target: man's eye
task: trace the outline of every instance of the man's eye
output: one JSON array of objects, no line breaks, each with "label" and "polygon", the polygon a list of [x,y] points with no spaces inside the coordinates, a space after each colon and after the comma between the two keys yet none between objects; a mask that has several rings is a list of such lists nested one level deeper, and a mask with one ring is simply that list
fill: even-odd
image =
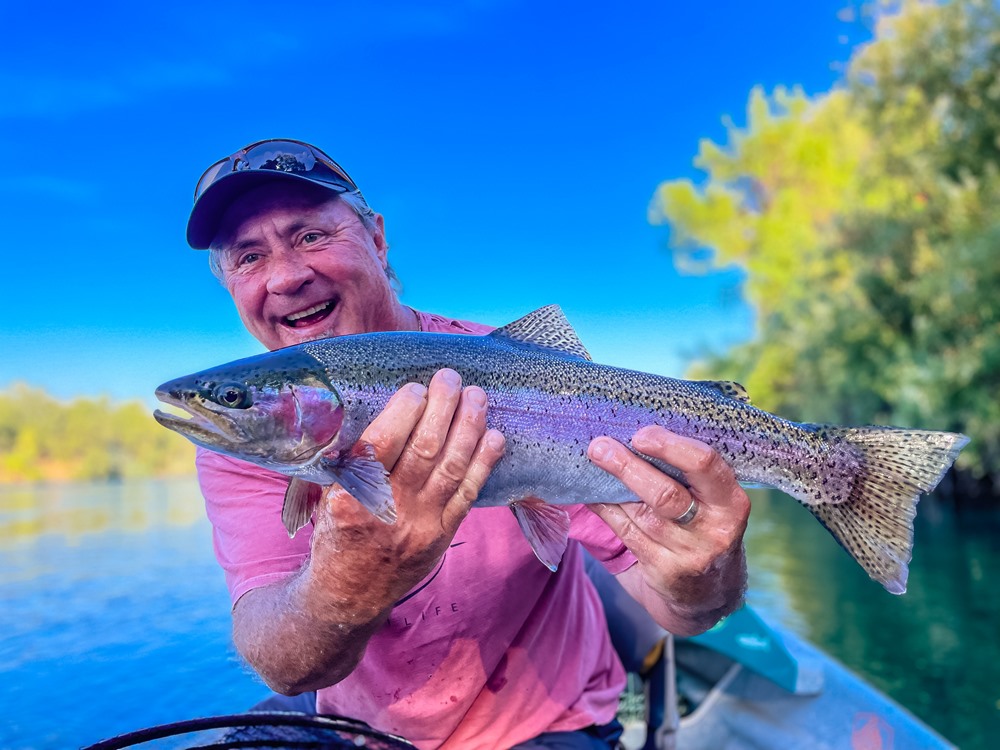
[{"label": "man's eye", "polygon": [[316,242],[320,239],[320,234],[316,232],[311,232],[304,235],[303,234],[302,241],[305,244],[312,244]]},{"label": "man's eye", "polygon": [[239,257],[237,264],[239,266],[244,266],[249,265],[255,262],[260,259],[260,254],[256,253],[248,253]]}]

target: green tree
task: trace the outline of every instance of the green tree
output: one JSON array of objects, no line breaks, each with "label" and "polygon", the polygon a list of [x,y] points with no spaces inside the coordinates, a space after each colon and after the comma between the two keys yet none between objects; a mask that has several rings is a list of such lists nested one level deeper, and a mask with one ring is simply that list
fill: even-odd
[{"label": "green tree", "polygon": [[147,409],[137,402],[115,404],[106,398],[93,399],[79,398],[65,404],[57,401],[43,391],[18,383],[0,395],[0,482],[28,482],[46,480],[90,480],[147,477],[186,474],[193,469],[193,448],[185,439],[158,426]]},{"label": "green tree", "polygon": [[707,173],[703,186],[677,180],[661,184],[651,206],[651,219],[671,224],[671,248],[679,267],[702,273],[735,262],[747,269],[746,298],[758,316],[755,340],[696,366],[696,375],[740,379],[758,404],[797,419],[851,423],[875,422],[959,430],[974,437],[958,463],[979,490],[1000,492],[1000,404],[995,396],[1000,379],[1000,305],[996,300],[1000,271],[1000,99],[1000,15],[991,3],[976,0],[943,3],[904,2],[879,20],[875,40],[853,55],[842,86],[812,99],[799,92],[750,93],[746,130],[730,125],[725,146],[702,142],[696,164]]}]

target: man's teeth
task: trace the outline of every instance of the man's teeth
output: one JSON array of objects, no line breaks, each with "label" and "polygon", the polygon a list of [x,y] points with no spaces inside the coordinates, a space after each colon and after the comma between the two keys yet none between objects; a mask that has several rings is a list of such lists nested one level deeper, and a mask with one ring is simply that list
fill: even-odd
[{"label": "man's teeth", "polygon": [[286,320],[290,322],[294,322],[301,319],[315,314],[329,308],[332,303],[328,301],[299,312],[294,313],[286,316]]}]

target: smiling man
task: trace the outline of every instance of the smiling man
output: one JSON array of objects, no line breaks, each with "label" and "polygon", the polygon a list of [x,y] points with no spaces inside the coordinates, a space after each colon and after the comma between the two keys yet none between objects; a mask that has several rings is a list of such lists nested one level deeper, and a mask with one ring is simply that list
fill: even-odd
[{"label": "smiling man", "polygon": [[[742,540],[750,505],[729,467],[708,446],[650,426],[635,434],[631,447],[684,470],[689,486],[684,487],[615,441],[600,437],[590,445],[590,460],[620,479],[643,501],[629,506],[581,506],[571,509],[571,544],[556,574],[536,561],[511,513],[504,508],[469,509],[504,449],[504,435],[486,428],[487,396],[452,370],[441,370],[427,385],[411,384],[399,390],[363,435],[389,473],[399,519],[391,525],[377,520],[339,487],[328,488],[311,525],[290,540],[280,518],[288,478],[231,458],[199,450],[197,461],[218,560],[224,568],[233,603],[234,640],[240,652],[271,687],[288,695],[317,690],[316,711],[350,716],[427,748],[614,748],[620,730],[614,718],[625,675],[610,643],[599,599],[583,568],[581,549],[587,549],[663,627],[682,635],[703,631],[741,603],[746,574]],[[264,141],[246,147],[210,167],[199,181],[187,237],[195,249],[210,249],[210,265],[232,296],[245,327],[270,350],[328,336],[392,330],[485,334],[491,327],[410,309],[394,293],[383,218],[371,210],[347,173],[317,148],[295,141]]]}]

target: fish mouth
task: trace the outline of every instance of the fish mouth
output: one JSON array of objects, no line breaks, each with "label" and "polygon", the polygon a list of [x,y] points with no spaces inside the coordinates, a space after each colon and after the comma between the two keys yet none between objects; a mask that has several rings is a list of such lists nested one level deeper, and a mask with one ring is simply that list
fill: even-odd
[{"label": "fish mouth", "polygon": [[161,425],[176,432],[205,447],[214,448],[231,445],[239,441],[240,437],[233,428],[237,425],[220,413],[207,407],[197,400],[184,399],[162,390],[156,390],[155,395],[162,402],[187,412],[190,416],[186,418],[172,413],[156,409],[153,414],[154,419]]},{"label": "fish mouth", "polygon": [[281,324],[291,328],[305,328],[326,320],[333,312],[339,303],[339,297],[334,297],[298,311],[281,317]]}]

